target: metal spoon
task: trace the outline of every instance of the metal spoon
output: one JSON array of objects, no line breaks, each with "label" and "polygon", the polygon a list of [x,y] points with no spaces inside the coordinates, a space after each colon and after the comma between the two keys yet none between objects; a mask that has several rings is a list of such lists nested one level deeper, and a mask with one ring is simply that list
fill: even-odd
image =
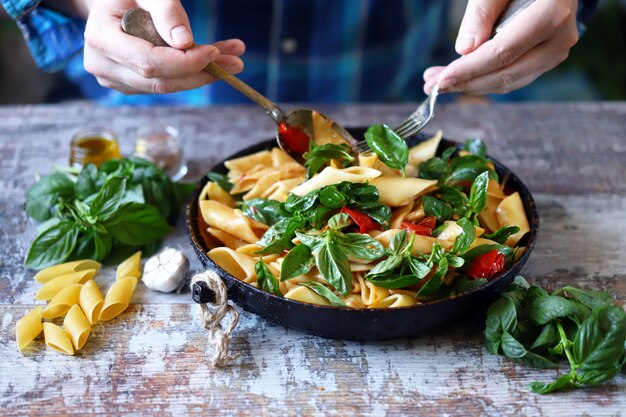
[{"label": "metal spoon", "polygon": [[[279,128],[276,134],[278,145],[298,162],[304,163],[303,153],[309,149],[309,138],[314,138],[312,115],[313,111],[308,109],[297,109],[287,114],[276,104],[245,83],[235,76],[229,73],[215,63],[209,63],[203,70],[223,80],[246,96],[251,100],[266,110],[268,114],[276,123]],[[122,29],[126,33],[145,40],[157,46],[169,46],[159,35],[149,12],[139,7],[126,12],[122,19]],[[326,116],[318,112],[339,136],[344,139],[346,143],[351,149],[355,150],[357,141],[341,126]],[[295,127],[306,134],[306,143],[294,143],[283,130],[288,129],[292,132]]]}]

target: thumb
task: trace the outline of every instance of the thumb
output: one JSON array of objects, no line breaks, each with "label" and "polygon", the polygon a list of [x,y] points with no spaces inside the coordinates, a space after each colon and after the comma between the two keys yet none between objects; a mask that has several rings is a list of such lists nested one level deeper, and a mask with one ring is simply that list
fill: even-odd
[{"label": "thumb", "polygon": [[147,0],[142,2],[141,6],[150,12],[156,28],[160,36],[171,46],[178,49],[185,49],[193,46],[193,37],[188,17],[180,1],[178,0]]},{"label": "thumb", "polygon": [[456,52],[462,55],[468,54],[477,48],[490,38],[493,30],[494,24],[509,2],[508,0],[469,0],[467,6],[459,31],[455,45]]}]

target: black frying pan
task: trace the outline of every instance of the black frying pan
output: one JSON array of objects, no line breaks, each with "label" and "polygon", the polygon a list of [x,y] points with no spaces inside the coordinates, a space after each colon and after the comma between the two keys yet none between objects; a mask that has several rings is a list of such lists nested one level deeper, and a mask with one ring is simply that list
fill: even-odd
[{"label": "black frying pan", "polygon": [[[389,309],[356,309],[308,304],[272,295],[239,280],[215,264],[205,253],[210,249],[200,233],[198,225],[198,200],[200,192],[208,180],[206,176],[197,184],[187,211],[186,224],[191,243],[203,266],[216,272],[227,285],[229,297],[244,309],[279,324],[323,337],[352,340],[381,340],[413,336],[483,312],[494,299],[510,284],[526,262],[534,246],[539,224],[539,219],[534,200],[528,189],[514,173],[497,161],[492,159],[500,178],[507,178],[506,187],[508,193],[519,191],[532,230],[519,243],[527,248],[524,254],[509,268],[481,287],[450,298],[413,306]],[[269,139],[230,156],[226,160],[236,158],[276,146],[276,139]],[[461,146],[444,138],[439,145],[438,153],[451,146]],[[412,146],[426,139],[425,135],[419,134],[406,140]],[[356,137],[363,137],[364,128],[347,129]],[[212,172],[227,173],[222,161],[213,168]]]}]

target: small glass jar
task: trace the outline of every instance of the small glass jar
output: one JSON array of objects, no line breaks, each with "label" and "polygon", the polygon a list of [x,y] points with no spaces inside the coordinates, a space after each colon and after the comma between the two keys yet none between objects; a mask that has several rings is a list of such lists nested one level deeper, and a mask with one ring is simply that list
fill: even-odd
[{"label": "small glass jar", "polygon": [[179,132],[175,127],[167,125],[144,127],[137,130],[137,138],[135,144],[135,156],[143,158],[153,163],[160,168],[174,181],[180,180],[187,172],[187,166],[185,161],[180,143]]},{"label": "small glass jar", "polygon": [[113,131],[102,128],[88,128],[79,131],[73,136],[70,145],[70,156],[69,160],[70,166],[77,167],[81,167],[89,163],[94,164],[99,167],[106,161],[121,158],[120,146],[117,136]]}]

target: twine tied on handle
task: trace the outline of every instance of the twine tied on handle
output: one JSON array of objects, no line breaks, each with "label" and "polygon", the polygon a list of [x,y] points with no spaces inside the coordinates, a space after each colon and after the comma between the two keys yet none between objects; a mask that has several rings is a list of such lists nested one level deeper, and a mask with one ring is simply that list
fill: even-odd
[{"label": "twine tied on handle", "polygon": [[[192,278],[190,285],[193,299],[199,306],[201,319],[205,328],[208,332],[207,342],[213,347],[214,351],[211,361],[212,365],[216,367],[222,367],[235,359],[240,355],[229,355],[228,353],[231,333],[237,325],[239,318],[239,312],[233,305],[228,302],[227,291],[226,285],[215,272],[209,270],[195,274]],[[230,320],[223,326],[222,321],[229,312],[230,314]]]}]

